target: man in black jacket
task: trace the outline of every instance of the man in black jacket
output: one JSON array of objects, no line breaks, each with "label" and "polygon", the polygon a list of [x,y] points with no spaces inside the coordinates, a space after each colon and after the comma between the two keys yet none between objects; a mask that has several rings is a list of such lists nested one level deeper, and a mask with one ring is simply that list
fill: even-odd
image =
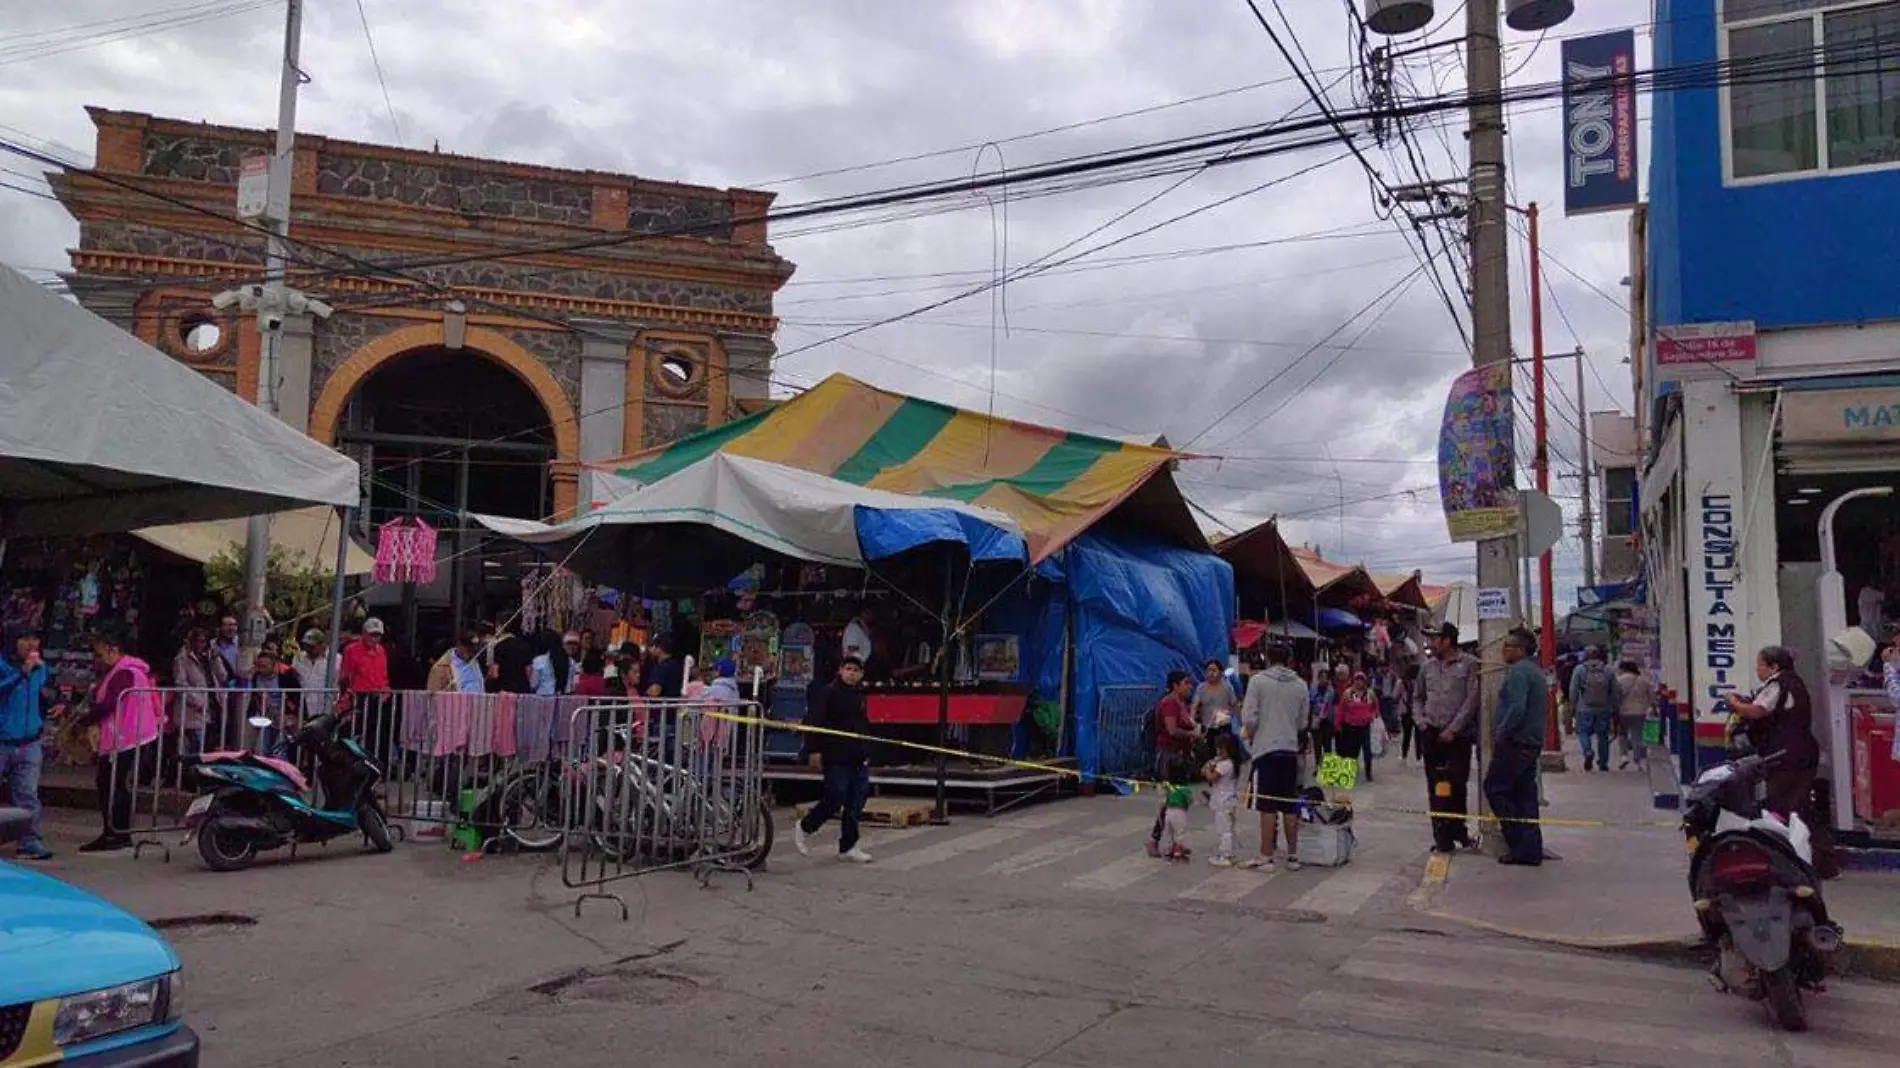
[{"label": "man in black jacket", "polygon": [[839,858],[858,864],[871,863],[871,855],[858,846],[860,817],[869,791],[868,746],[869,725],[865,695],[861,687],[864,663],[855,656],[844,657],[835,680],[820,691],[804,719],[806,726],[820,729],[805,736],[811,765],[823,772],[823,799],[794,826],[794,843],[801,855],[809,855],[809,837],[835,814],[841,818]]}]

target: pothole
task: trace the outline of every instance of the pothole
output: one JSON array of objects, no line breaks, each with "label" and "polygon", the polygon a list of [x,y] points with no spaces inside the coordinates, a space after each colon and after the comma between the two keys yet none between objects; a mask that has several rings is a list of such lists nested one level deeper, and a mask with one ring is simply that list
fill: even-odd
[{"label": "pothole", "polygon": [[686,975],[634,966],[624,966],[598,970],[584,969],[531,985],[527,990],[558,1003],[605,1003],[659,1006],[678,1004],[691,998],[699,989],[698,981]]}]

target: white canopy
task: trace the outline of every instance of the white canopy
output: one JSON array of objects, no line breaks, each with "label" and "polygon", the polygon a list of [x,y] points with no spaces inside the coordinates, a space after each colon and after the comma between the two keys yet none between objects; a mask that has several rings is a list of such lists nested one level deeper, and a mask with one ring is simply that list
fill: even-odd
[{"label": "white canopy", "polygon": [[[492,531],[531,544],[547,546],[579,573],[613,582],[647,560],[664,559],[667,579],[685,577],[678,572],[695,556],[712,557],[704,528],[801,560],[853,567],[929,542],[962,541],[975,559],[1027,559],[1018,524],[1001,512],[952,500],[907,495],[867,488],[803,470],[753,458],[716,453],[567,523],[548,525],[532,521],[480,515],[472,517]],[[731,576],[730,560],[707,559],[708,566],[726,566],[720,581]],[[660,543],[666,527],[684,540]]]},{"label": "white canopy", "polygon": [[[293,551],[327,572],[334,567],[341,525],[334,509],[315,507],[275,513],[268,517],[270,544]],[[235,550],[241,554],[247,535],[247,520],[239,518],[141,528],[131,533],[142,540],[197,563],[207,563],[221,553]],[[346,559],[345,576],[371,575],[375,556],[352,541]]]},{"label": "white canopy", "polygon": [[81,535],[278,511],[308,505],[355,506],[358,502],[358,466],[120,329],[9,268],[0,267],[0,538],[27,535]]}]

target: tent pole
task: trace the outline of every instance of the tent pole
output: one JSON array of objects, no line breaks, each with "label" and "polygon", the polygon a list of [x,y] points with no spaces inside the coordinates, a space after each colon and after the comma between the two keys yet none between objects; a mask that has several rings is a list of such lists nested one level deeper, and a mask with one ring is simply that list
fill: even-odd
[{"label": "tent pole", "polygon": [[338,510],[339,525],[338,532],[338,542],[333,579],[327,674],[330,687],[335,688],[339,663],[345,577],[350,543],[349,528],[352,509],[345,507]]},{"label": "tent pole", "polygon": [[943,641],[939,651],[939,679],[935,797],[933,824],[942,825],[948,822],[947,799],[947,757],[946,752],[953,665],[950,645],[957,632],[954,627],[954,548],[946,546],[944,559]]}]

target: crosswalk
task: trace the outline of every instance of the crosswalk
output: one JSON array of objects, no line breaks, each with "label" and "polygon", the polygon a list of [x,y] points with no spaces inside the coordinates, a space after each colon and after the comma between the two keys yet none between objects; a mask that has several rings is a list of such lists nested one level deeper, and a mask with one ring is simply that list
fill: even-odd
[{"label": "crosswalk", "polygon": [[[1402,884],[1406,868],[1425,847],[1402,832],[1361,838],[1352,863],[1339,868],[1307,868],[1299,872],[1212,868],[1205,862],[1215,847],[1206,809],[1193,809],[1191,839],[1196,855],[1189,864],[1169,864],[1147,856],[1144,846],[1155,818],[1155,800],[1146,797],[1070,799],[992,818],[958,817],[948,827],[864,828],[864,846],[877,860],[867,869],[828,864],[829,832],[815,835],[811,859],[773,857],[774,869],[857,883],[912,880],[936,886],[971,884],[1011,895],[1100,895],[1121,900],[1290,910],[1342,921],[1357,915],[1386,888]],[[1243,815],[1241,842],[1244,858],[1257,850],[1253,820]]]}]

